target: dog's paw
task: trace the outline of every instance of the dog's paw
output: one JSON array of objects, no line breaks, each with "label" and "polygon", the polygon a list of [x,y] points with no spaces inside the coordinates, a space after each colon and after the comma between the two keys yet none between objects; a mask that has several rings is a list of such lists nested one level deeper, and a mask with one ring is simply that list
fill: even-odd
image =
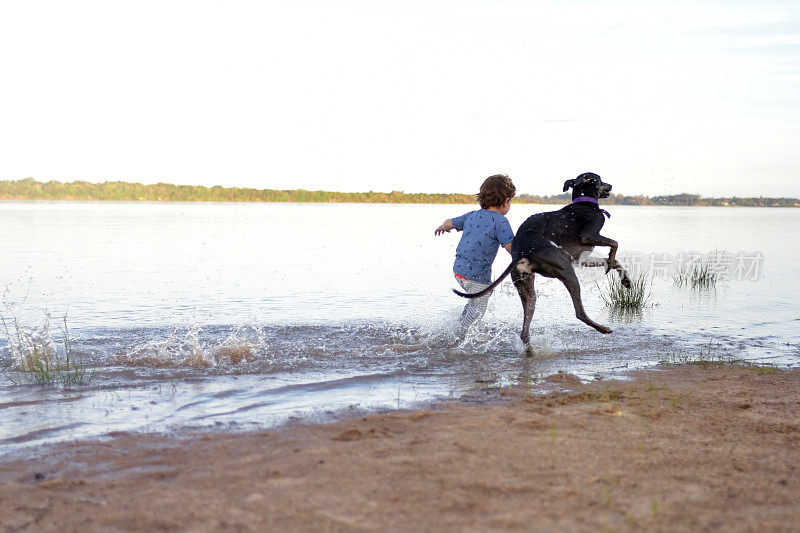
[{"label": "dog's paw", "polygon": [[600,326],[596,329],[600,332],[604,334],[609,334],[613,332],[613,330],[608,327],[604,326]]},{"label": "dog's paw", "polygon": [[531,357],[535,356],[535,353],[533,348],[531,345],[527,345],[523,353],[527,357]]}]

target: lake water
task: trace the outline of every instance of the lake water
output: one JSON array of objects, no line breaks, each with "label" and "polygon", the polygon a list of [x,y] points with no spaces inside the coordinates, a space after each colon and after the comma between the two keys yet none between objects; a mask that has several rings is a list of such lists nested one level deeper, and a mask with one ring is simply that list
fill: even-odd
[{"label": "lake water", "polygon": [[[602,268],[580,268],[584,304],[590,317],[615,329],[612,335],[602,335],[576,320],[566,291],[558,281],[537,277],[538,304],[531,331],[537,356],[524,358],[518,336],[522,315],[518,296],[507,282],[496,291],[483,322],[459,340],[453,331],[464,300],[453,294],[452,262],[459,234],[434,237],[433,230],[445,219],[473,209],[460,205],[259,204],[51,202],[0,202],[0,312],[11,333],[0,340],[0,453],[50,441],[103,435],[113,431],[163,431],[216,427],[245,429],[374,409],[402,408],[437,399],[457,397],[477,386],[536,379],[563,369],[590,381],[680,358],[731,357],[780,366],[800,365],[800,255],[783,233],[800,225],[800,209],[612,206],[603,234],[620,241],[619,257],[632,269],[650,269],[654,305],[635,316],[617,316],[604,306],[598,285],[605,284]],[[16,332],[52,350],[62,350],[64,315],[75,351],[87,366],[87,384],[71,387],[43,387],[29,382],[9,344],[21,345]],[[676,287],[671,276],[676,266],[708,253],[720,254],[727,278],[710,291]],[[514,204],[508,217],[515,229],[531,214],[560,207]],[[502,249],[495,264],[495,277],[506,267],[510,258]]]}]

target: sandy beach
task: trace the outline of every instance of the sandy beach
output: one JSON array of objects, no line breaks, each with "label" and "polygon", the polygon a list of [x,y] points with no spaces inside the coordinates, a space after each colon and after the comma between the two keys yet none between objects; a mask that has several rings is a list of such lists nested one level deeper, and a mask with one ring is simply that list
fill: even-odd
[{"label": "sandy beach", "polygon": [[629,381],[581,383],[571,375],[556,375],[546,385],[563,389],[542,395],[530,392],[541,383],[477,392],[464,400],[424,410],[384,413],[326,424],[298,424],[271,431],[232,434],[206,433],[188,437],[145,434],[117,434],[108,439],[57,444],[0,461],[0,530],[5,531],[301,530],[346,531],[374,530],[441,531],[532,530],[543,531],[708,530],[731,531],[797,531],[800,523],[800,371],[725,365],[685,365],[634,373]]}]

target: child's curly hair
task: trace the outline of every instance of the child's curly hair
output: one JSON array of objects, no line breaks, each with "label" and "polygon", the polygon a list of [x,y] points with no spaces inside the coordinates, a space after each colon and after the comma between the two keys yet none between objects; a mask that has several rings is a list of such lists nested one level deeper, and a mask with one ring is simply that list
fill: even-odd
[{"label": "child's curly hair", "polygon": [[515,197],[516,189],[510,178],[504,174],[497,174],[489,177],[482,184],[476,198],[483,209],[487,209],[491,207],[498,207],[504,204],[507,199]]}]

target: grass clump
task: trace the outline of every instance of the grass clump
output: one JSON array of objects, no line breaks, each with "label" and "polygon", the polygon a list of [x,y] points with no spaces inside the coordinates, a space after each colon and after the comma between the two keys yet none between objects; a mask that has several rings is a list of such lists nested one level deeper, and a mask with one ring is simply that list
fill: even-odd
[{"label": "grass clump", "polygon": [[725,273],[721,263],[721,254],[716,254],[709,254],[695,262],[691,262],[678,268],[673,277],[673,283],[678,287],[685,287],[698,290],[715,288],[718,282],[723,280]]},{"label": "grass clump", "polygon": [[687,354],[680,350],[676,350],[663,359],[659,361],[660,364],[675,365],[686,365],[688,364],[700,366],[705,369],[714,368],[720,368],[726,365],[750,369],[755,376],[771,375],[779,372],[779,367],[768,364],[761,364],[744,360],[727,355],[719,350],[719,345],[709,342],[708,344],[700,346],[698,355]]},{"label": "grass clump", "polygon": [[43,386],[52,386],[60,384],[64,386],[89,384],[93,376],[87,373],[86,364],[74,351],[67,323],[67,319],[65,315],[63,328],[59,328],[62,334],[62,350],[58,349],[49,334],[49,324],[45,325],[42,332],[30,331],[20,327],[15,317],[12,321],[13,328],[9,328],[7,322],[1,318],[4,327],[9,348],[17,363],[18,379],[10,378],[16,385],[28,380]]},{"label": "grass clump", "polygon": [[607,283],[604,287],[598,286],[602,298],[606,306],[610,308],[614,311],[623,312],[636,312],[640,311],[646,307],[652,306],[652,277],[646,272],[641,272],[636,274],[630,275],[630,288],[624,287],[618,276],[612,276],[607,278]]},{"label": "grass clump", "polygon": [[719,350],[719,345],[709,342],[708,344],[700,346],[698,355],[687,354],[680,350],[673,352],[659,362],[665,364],[683,365],[690,364],[697,365],[707,369],[711,367],[718,368],[725,364],[739,364],[743,361],[726,355]]},{"label": "grass clump", "polygon": [[758,376],[763,375],[768,375],[775,374],[778,370],[775,366],[759,365],[752,365],[751,369],[754,375]]}]

